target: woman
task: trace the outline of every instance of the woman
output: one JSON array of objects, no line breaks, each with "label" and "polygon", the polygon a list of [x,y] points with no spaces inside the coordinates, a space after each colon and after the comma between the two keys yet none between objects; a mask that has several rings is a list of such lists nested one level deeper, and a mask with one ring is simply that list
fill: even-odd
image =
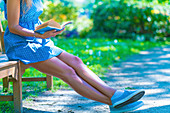
[{"label": "woman", "polygon": [[5,16],[8,21],[8,25],[5,32],[4,37],[5,47],[6,53],[10,61],[11,60],[19,60],[23,62],[25,66],[30,66],[40,71],[49,75],[57,77],[61,79],[70,85],[75,91],[81,95],[90,99],[110,105],[111,110],[115,112],[118,111],[127,111],[136,109],[142,105],[142,102],[137,101],[146,93],[142,90],[132,91],[121,91],[114,89],[110,87],[101,80],[98,76],[88,69],[81,59],[55,46],[54,45],[50,38],[56,36],[63,31],[57,32],[54,30],[46,32],[43,34],[39,34],[34,31],[35,27],[42,23],[38,18],[43,11],[43,6],[41,0],[5,0]]}]

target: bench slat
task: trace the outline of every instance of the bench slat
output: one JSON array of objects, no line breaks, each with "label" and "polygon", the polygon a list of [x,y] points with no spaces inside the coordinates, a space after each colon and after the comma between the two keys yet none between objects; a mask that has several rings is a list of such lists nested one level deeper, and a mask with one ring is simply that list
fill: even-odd
[{"label": "bench slat", "polygon": [[3,95],[5,96],[0,96],[0,101],[13,101],[13,95]]},{"label": "bench slat", "polygon": [[19,62],[17,61],[9,61],[6,55],[7,54],[1,54],[0,57],[0,68],[6,67],[10,66],[15,65]]},{"label": "bench slat", "polygon": [[10,68],[12,69],[0,70],[0,79],[6,77],[7,77],[13,74],[15,70],[16,69]]},{"label": "bench slat", "polygon": [[24,82],[29,81],[46,81],[46,77],[27,77],[29,78],[24,77],[23,79],[22,77],[22,81],[26,81]]},{"label": "bench slat", "polygon": [[17,67],[18,63],[17,61],[9,61],[6,55],[7,54],[1,54],[0,57],[0,78],[9,77],[7,76],[11,75],[15,78],[16,78],[14,74],[16,74],[15,71]]}]

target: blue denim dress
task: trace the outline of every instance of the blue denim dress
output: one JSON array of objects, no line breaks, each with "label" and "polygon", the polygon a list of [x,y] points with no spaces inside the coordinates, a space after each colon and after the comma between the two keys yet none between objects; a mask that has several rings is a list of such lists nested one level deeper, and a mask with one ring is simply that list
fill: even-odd
[{"label": "blue denim dress", "polygon": [[[25,64],[33,63],[37,62],[44,61],[53,57],[57,56],[63,52],[63,50],[55,46],[54,45],[54,44],[50,38],[46,39],[45,39],[30,37],[23,36],[11,33],[9,30],[8,26],[7,25],[4,36],[5,50],[9,60],[19,60],[23,62]],[[22,5],[21,5],[20,10],[20,12],[19,25],[30,30],[34,30],[36,26],[37,26],[43,23],[37,18],[42,14],[43,10],[43,5],[41,1],[42,0],[31,0],[33,1],[32,5],[28,10],[26,9],[25,13],[23,13],[23,9]],[[7,12],[6,3],[5,6],[5,17],[7,20]],[[22,1],[22,0],[20,0],[21,2],[19,3],[22,4]]]}]

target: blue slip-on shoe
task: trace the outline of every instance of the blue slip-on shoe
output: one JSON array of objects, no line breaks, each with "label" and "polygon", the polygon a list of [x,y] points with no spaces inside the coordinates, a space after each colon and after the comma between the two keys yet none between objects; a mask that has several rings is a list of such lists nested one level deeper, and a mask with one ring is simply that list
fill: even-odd
[{"label": "blue slip-on shoe", "polygon": [[113,105],[111,105],[115,108],[119,108],[131,103],[132,103],[139,100],[141,98],[142,98],[145,93],[145,91],[143,90],[129,91],[131,90],[124,90],[123,94],[119,97],[111,100]]},{"label": "blue slip-on shoe", "polygon": [[137,101],[137,102],[132,103],[120,108],[114,108],[114,107],[110,105],[109,108],[110,106],[110,113],[116,113],[129,112],[137,109],[144,105],[145,104],[141,101]]}]

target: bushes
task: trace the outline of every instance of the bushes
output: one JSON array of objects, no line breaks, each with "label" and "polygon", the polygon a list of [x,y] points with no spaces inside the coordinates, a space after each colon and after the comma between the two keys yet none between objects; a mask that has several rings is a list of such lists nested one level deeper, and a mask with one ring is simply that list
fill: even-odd
[{"label": "bushes", "polygon": [[67,21],[76,20],[77,16],[78,16],[77,9],[77,8],[72,6],[72,5],[65,6],[62,2],[52,3],[51,1],[47,1],[43,4],[45,5],[44,11],[42,15],[39,17],[44,21],[46,21],[50,19],[54,19],[56,21],[60,23]]},{"label": "bushes", "polygon": [[152,8],[154,7],[149,7],[148,4],[143,4],[127,3],[123,1],[125,0],[121,0],[119,1],[110,1],[100,2],[96,5],[94,7],[94,11],[92,16],[94,23],[94,28],[93,26],[94,31],[97,31],[106,32],[113,35],[112,36],[135,38],[137,38],[141,40],[143,39],[147,39],[151,40],[152,38],[159,37],[165,37],[169,35],[170,33],[170,17],[168,13],[169,8],[163,10],[165,10],[164,12],[157,9]]},{"label": "bushes", "polygon": [[42,21],[46,21],[50,19],[53,19],[58,22],[62,24],[64,22],[69,21],[73,21],[73,25],[69,25],[62,35],[66,36],[67,37],[76,37],[78,36],[83,37],[87,34],[86,33],[90,31],[92,23],[92,21],[85,16],[79,17],[77,16],[79,15],[78,8],[70,4],[66,5],[64,3],[60,2],[51,2],[47,1],[43,4],[45,4],[45,8],[43,13],[40,17],[40,18]]},{"label": "bushes", "polygon": [[[76,19],[77,19],[78,15],[78,9],[72,5],[67,5],[67,6],[63,3],[59,1],[56,2],[46,1],[44,3],[45,8],[44,6],[44,10],[43,13],[40,15],[40,19],[44,22],[49,20],[52,19],[61,24],[62,24],[67,21],[73,21],[73,24]],[[73,27],[71,27],[69,26],[73,26],[71,25],[68,26],[64,33],[61,34],[69,37],[73,35],[77,34],[77,30],[76,32]],[[67,29],[69,28],[70,28],[71,29]]]}]

